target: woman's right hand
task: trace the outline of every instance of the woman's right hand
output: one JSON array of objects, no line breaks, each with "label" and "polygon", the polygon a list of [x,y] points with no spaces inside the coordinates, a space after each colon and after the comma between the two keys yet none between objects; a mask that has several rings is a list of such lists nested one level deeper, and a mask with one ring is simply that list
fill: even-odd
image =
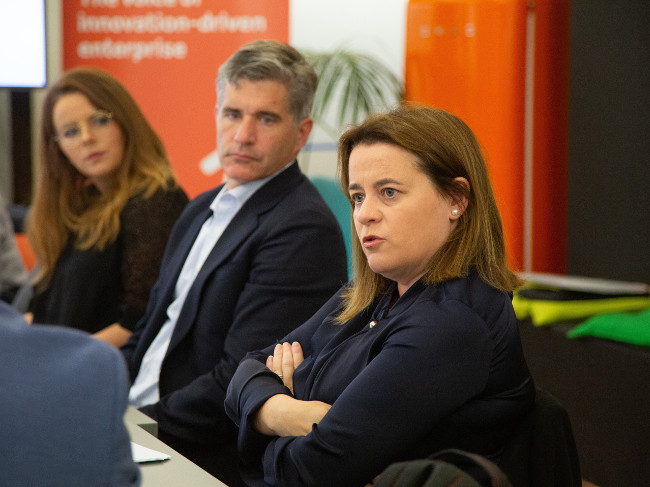
[{"label": "woman's right hand", "polygon": [[304,436],[311,432],[314,423],[319,423],[332,406],[320,401],[303,401],[284,394],[277,394],[268,399],[259,410],[254,421],[254,427],[260,433],[271,436]]},{"label": "woman's right hand", "polygon": [[294,394],[293,385],[293,374],[296,368],[303,362],[304,358],[302,348],[298,342],[291,343],[286,342],[282,344],[277,344],[274,350],[274,354],[269,356],[266,362],[266,366],[280,377],[286,387],[288,387]]},{"label": "woman's right hand", "polygon": [[[278,394],[268,399],[262,406],[256,416],[254,425],[256,430],[261,433],[272,436],[304,436],[310,432],[314,423],[318,423],[325,415],[331,406],[321,401],[303,401],[284,394]],[[293,391],[293,375],[295,370],[305,359],[299,342],[290,343],[286,342],[282,344],[277,344],[272,355],[267,358],[266,366],[280,377],[286,387]]]}]

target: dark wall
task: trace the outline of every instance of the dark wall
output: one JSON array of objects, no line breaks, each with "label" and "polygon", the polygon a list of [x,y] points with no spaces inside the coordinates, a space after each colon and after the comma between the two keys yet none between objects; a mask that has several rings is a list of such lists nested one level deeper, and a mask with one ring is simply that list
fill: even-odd
[{"label": "dark wall", "polygon": [[31,114],[30,91],[26,89],[13,89],[10,93],[12,119],[11,124],[11,155],[13,178],[13,199],[10,203],[15,203],[21,205],[30,205],[32,195],[32,162],[31,147],[32,143],[31,132]]},{"label": "dark wall", "polygon": [[616,279],[650,282],[650,0],[571,0],[570,96],[568,236],[567,266],[569,274]]}]

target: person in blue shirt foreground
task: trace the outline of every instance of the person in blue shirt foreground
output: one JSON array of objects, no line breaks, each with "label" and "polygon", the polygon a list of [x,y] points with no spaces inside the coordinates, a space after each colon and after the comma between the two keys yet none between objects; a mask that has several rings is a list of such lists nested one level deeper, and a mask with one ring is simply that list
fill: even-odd
[{"label": "person in blue shirt foreground", "polygon": [[225,405],[227,414],[239,427],[238,445],[243,476],[249,485],[362,486],[393,462],[425,457],[442,448],[457,448],[479,453],[495,461],[515,426],[534,403],[534,384],[524,359],[510,294],[521,282],[507,267],[502,224],[478,142],[469,127],[458,118],[442,110],[422,107],[401,107],[389,113],[374,116],[343,134],[339,144],[339,172],[353,208],[353,222],[358,237],[354,242],[354,277],[307,322],[267,349],[250,353],[241,361],[228,389]]},{"label": "person in blue shirt foreground", "polygon": [[7,303],[0,302],[0,415],[2,422],[0,429],[0,486],[97,487],[137,487],[141,485],[141,473],[138,465],[133,461],[129,434],[124,419],[127,402],[127,370],[121,355],[117,349],[78,330],[59,326],[29,325],[18,311]]}]

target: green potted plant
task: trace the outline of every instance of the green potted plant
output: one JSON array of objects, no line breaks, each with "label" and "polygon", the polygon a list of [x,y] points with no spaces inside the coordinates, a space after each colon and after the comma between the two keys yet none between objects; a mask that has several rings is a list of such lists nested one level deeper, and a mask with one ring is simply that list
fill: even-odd
[{"label": "green potted plant", "polygon": [[381,61],[370,54],[355,52],[341,48],[323,52],[304,50],[303,53],[312,65],[319,77],[319,84],[315,95],[312,115],[317,124],[334,140],[338,139],[341,129],[347,124],[355,124],[361,121],[370,113],[384,111],[401,102],[403,97],[402,83],[393,72]]},{"label": "green potted plant", "polygon": [[[360,53],[339,48],[332,51],[320,52],[303,50],[303,54],[313,67],[319,77],[319,84],[315,94],[312,115],[316,123],[333,141],[337,141],[342,130],[346,125],[360,123],[369,113],[385,111],[400,103],[403,97],[402,84],[395,74],[382,62],[370,54]],[[341,227],[346,245],[348,258],[348,275],[352,278],[350,202],[335,181],[333,168],[336,166],[335,143],[326,143],[327,151],[317,151],[326,154],[320,170],[315,171],[320,175],[310,178],[334,213]],[[305,170],[309,169],[312,150],[309,145],[300,160]],[[321,176],[323,171],[331,175],[326,177]]]}]

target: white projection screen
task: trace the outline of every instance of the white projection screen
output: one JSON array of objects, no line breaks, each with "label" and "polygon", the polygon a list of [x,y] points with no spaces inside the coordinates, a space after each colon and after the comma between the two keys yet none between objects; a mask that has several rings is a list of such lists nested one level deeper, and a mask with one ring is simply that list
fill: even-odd
[{"label": "white projection screen", "polygon": [[0,87],[31,88],[37,88],[46,86],[46,44],[45,21],[45,0],[0,0]]}]

